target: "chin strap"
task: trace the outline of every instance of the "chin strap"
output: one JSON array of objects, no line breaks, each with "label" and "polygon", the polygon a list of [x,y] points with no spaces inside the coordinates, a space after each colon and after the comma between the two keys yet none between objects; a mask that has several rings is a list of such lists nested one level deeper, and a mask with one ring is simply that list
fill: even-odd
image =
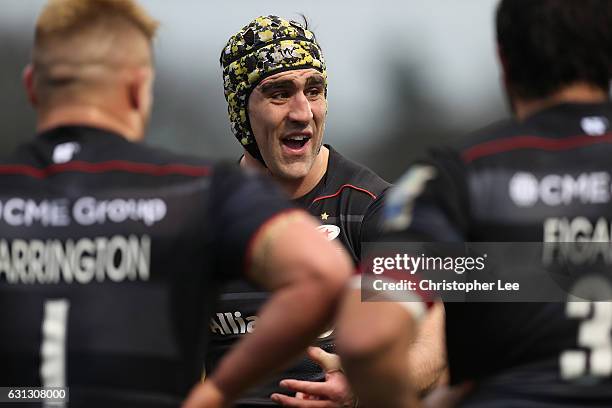
[{"label": "chin strap", "polygon": [[244,145],[245,150],[253,157],[259,161],[266,169],[268,167],[267,166],[256,143],[251,143],[245,146]]}]

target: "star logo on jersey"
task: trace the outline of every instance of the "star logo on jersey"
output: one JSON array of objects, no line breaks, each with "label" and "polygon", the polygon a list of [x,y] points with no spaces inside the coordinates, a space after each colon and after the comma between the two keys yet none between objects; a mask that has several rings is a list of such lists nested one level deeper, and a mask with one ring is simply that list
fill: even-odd
[{"label": "star logo on jersey", "polygon": [[330,241],[334,239],[339,236],[340,232],[340,228],[338,227],[339,226],[326,224],[327,225],[322,225],[316,228],[318,230],[326,234],[327,239]]},{"label": "star logo on jersey", "polygon": [[326,220],[330,217],[329,216],[325,211],[324,213],[322,213],[320,217],[321,217],[321,220]]}]

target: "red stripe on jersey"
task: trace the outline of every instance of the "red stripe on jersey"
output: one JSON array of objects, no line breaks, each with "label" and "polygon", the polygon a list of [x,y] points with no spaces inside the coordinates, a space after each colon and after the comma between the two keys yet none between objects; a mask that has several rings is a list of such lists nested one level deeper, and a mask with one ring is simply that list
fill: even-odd
[{"label": "red stripe on jersey", "polygon": [[208,175],[210,172],[210,167],[204,166],[196,166],[181,164],[163,164],[165,165],[114,160],[109,161],[94,163],[79,161],[74,161],[60,164],[56,164],[41,168],[25,165],[0,165],[0,175],[25,175],[36,178],[44,178],[58,173],[69,172],[94,173],[102,173],[116,171],[133,173],[148,174],[153,176],[180,175],[191,176],[195,177]]},{"label": "red stripe on jersey", "polygon": [[479,158],[514,150],[525,149],[535,149],[553,151],[566,150],[602,143],[608,143],[612,142],[612,132],[599,136],[578,135],[559,139],[553,139],[535,136],[516,136],[482,143],[467,149],[462,152],[462,157],[465,162],[470,162]]},{"label": "red stripe on jersey", "polygon": [[346,188],[351,188],[365,193],[369,195],[374,199],[377,199],[376,195],[365,189],[349,184],[344,184],[333,194],[319,197],[315,198],[312,202],[314,204],[315,202],[330,198],[336,197],[337,196]]}]

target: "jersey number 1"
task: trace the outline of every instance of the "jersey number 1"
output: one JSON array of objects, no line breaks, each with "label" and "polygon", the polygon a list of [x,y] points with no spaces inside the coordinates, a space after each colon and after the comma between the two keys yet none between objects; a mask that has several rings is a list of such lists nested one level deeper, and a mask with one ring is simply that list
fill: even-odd
[{"label": "jersey number 1", "polygon": [[42,338],[40,354],[41,359],[40,374],[42,387],[66,387],[65,367],[66,363],[66,335],[68,319],[69,301],[65,299],[54,299],[52,300],[46,300],[44,304],[44,314],[42,324]]}]

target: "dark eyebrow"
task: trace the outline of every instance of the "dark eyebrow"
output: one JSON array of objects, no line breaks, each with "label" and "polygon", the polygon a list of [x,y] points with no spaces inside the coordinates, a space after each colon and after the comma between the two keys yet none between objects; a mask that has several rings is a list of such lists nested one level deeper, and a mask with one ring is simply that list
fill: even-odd
[{"label": "dark eyebrow", "polygon": [[294,88],[295,86],[291,80],[286,80],[282,81],[274,81],[270,82],[260,85],[260,91],[263,93],[268,94],[278,90],[284,90]]},{"label": "dark eyebrow", "polygon": [[308,78],[306,82],[306,87],[317,86],[323,87],[325,82],[323,77],[320,75],[316,75]]}]

